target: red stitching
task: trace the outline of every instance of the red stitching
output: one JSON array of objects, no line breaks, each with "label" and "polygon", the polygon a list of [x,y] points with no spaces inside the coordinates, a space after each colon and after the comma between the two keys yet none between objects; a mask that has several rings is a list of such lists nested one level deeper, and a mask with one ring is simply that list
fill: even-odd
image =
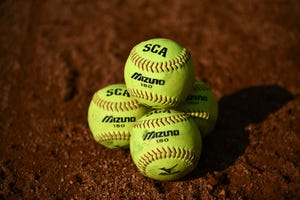
[{"label": "red stitching", "polygon": [[134,126],[136,128],[151,128],[159,127],[163,125],[163,126],[167,125],[164,123],[171,124],[171,122],[175,124],[175,123],[182,122],[189,120],[189,118],[186,114],[180,113],[180,114],[168,117],[156,119],[151,119],[147,120],[137,121]]},{"label": "red stitching", "polygon": [[186,63],[191,59],[191,55],[187,49],[183,48],[179,55],[176,57],[168,61],[162,62],[154,62],[150,60],[143,58],[137,53],[136,48],[133,48],[131,52],[129,57],[134,65],[141,69],[146,71],[157,72],[157,73],[162,72],[168,72],[172,70],[177,70],[185,66],[185,62]]},{"label": "red stitching", "polygon": [[172,124],[171,123],[169,120],[172,118],[170,117],[168,118],[165,119],[165,120],[168,125]]},{"label": "red stitching", "polygon": [[142,98],[146,98],[147,100],[152,101],[157,103],[161,103],[167,105],[178,105],[182,103],[182,100],[180,100],[174,97],[168,97],[156,94],[156,93],[154,94],[151,92],[141,90],[133,88],[129,88],[127,89],[130,94],[135,97]]},{"label": "red stitching", "polygon": [[144,157],[145,155],[145,161],[146,163],[150,162],[149,155],[145,154]]},{"label": "red stitching", "polygon": [[204,119],[208,119],[210,118],[210,114],[208,112],[204,111],[189,110],[185,110],[187,111],[183,111],[185,112],[189,115],[195,117],[201,118]]},{"label": "red stitching", "polygon": [[[152,127],[155,127],[155,124],[154,124],[155,121],[154,120],[151,120],[150,123],[147,123],[149,129],[150,128],[150,123],[151,123]],[[149,122],[149,121],[148,122]]]},{"label": "red stitching", "polygon": [[158,120],[157,118],[157,123],[158,123],[163,126],[166,126],[165,122],[164,124],[165,119],[161,118],[159,118]]},{"label": "red stitching", "polygon": [[[153,69],[154,68],[156,71],[159,71],[159,68],[158,68],[158,63],[154,63],[152,62],[151,66],[150,67]],[[154,67],[153,67],[154,66]]]},{"label": "red stitching", "polygon": [[141,162],[144,164],[148,162],[146,160],[145,157],[142,157],[140,161]]},{"label": "red stitching", "polygon": [[171,122],[172,121],[173,123],[177,123],[176,122],[173,118],[173,116],[169,118]]},{"label": "red stitching", "polygon": [[[176,150],[173,146],[173,152],[172,150],[169,146],[168,149],[170,153],[168,157],[169,158],[171,158],[174,151],[174,155],[177,155],[176,154]],[[166,153],[167,155],[167,152]],[[176,156],[174,156],[174,157],[175,157]]]},{"label": "red stitching", "polygon": [[156,96],[159,101],[157,102],[161,103],[163,101],[163,97],[161,95],[157,95],[156,93]]},{"label": "red stitching", "polygon": [[111,140],[129,140],[130,136],[130,133],[125,131],[121,132],[117,131],[112,131],[114,132],[106,132],[98,133],[96,137],[98,138],[96,139],[100,142]]},{"label": "red stitching", "polygon": [[181,154],[181,149],[179,147],[178,152],[177,158],[179,158]]},{"label": "red stitching", "polygon": [[159,119],[155,119],[156,126],[158,127],[162,126],[159,124]]},{"label": "red stitching", "polygon": [[158,159],[158,155],[153,149],[152,151],[153,155],[154,153],[153,158],[157,160]]},{"label": "red stitching", "polygon": [[195,154],[193,151],[180,147],[172,147],[172,148],[168,146],[169,147],[162,147],[154,149],[151,150],[141,156],[141,157],[138,161],[137,165],[143,174],[147,173],[146,172],[146,167],[154,161],[157,160],[169,158],[174,158],[184,160],[189,163],[192,164],[199,159]]},{"label": "red stitching", "polygon": [[92,102],[96,104],[97,106],[102,108],[106,110],[115,111],[127,111],[134,110],[141,107],[137,100],[133,99],[128,101],[120,102],[113,102],[105,100],[101,98],[96,94],[95,94],[92,99]]}]

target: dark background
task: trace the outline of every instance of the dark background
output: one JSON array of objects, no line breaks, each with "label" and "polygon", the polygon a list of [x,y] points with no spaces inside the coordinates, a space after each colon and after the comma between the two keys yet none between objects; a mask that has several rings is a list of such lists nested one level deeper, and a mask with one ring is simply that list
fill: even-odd
[{"label": "dark background", "polygon": [[[0,166],[0,199],[181,199],[300,199],[300,137],[299,128],[300,101],[299,74],[300,56],[300,2],[296,0],[272,0],[225,1],[221,0],[183,1],[122,1],[118,0],[102,1],[59,0],[47,1],[20,1],[6,0],[0,2]],[[124,82],[123,73],[124,64],[132,47],[141,41],[156,37],[163,37],[175,40],[190,51],[195,62],[197,79],[208,82],[219,100],[220,114],[215,131],[203,141],[203,150],[199,165],[195,171],[182,180],[170,182],[158,182],[144,177],[138,172],[131,159],[129,151],[119,151],[107,149],[94,141],[87,125],[87,108],[94,92],[107,85]]]}]

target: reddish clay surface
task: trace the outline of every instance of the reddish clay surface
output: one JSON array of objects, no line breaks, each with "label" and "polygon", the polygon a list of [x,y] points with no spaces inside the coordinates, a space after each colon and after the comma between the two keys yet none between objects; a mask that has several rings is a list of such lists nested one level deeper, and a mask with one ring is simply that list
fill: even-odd
[{"label": "reddish clay surface", "polygon": [[[300,107],[300,68],[300,4],[298,0],[208,1],[121,1],[117,0],[103,1],[81,1],[77,0],[61,1],[21,1],[5,0],[0,3],[0,163],[0,199],[267,199],[300,199],[300,129],[299,125]],[[172,39],[189,49],[195,61],[197,78],[209,82],[218,99],[220,107],[220,115],[215,131],[203,141],[203,150],[199,164],[196,170],[183,180],[168,182],[155,181],[142,176],[132,162],[129,151],[107,149],[94,141],[87,125],[87,108],[94,92],[109,84],[124,82],[123,67],[130,50],[136,43],[155,37],[164,37]]]}]

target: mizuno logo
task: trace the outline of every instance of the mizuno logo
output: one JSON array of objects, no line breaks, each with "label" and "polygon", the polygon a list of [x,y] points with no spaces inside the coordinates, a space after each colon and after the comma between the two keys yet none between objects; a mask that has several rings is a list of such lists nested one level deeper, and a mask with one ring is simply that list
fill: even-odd
[{"label": "mizuno logo", "polygon": [[131,77],[133,79],[143,82],[151,84],[161,85],[165,85],[165,80],[152,78],[144,76],[140,73],[135,72]]},{"label": "mizuno logo", "polygon": [[180,134],[179,131],[180,130],[170,130],[166,131],[162,131],[158,132],[153,131],[149,132],[146,132],[143,137],[143,140],[148,140],[152,139],[165,137],[172,136],[178,136]]},{"label": "mizuno logo", "polygon": [[107,123],[119,123],[130,122],[134,122],[136,121],[136,117],[113,117],[112,115],[110,116],[105,116],[102,120],[102,122]]}]

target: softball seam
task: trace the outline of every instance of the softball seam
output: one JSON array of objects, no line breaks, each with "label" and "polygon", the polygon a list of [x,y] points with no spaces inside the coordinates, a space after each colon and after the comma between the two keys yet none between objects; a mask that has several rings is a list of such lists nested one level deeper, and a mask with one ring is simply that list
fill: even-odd
[{"label": "softball seam", "polygon": [[114,131],[110,132],[104,132],[96,134],[97,141],[101,143],[102,142],[112,140],[120,140],[129,141],[130,137],[130,132],[124,131],[123,132],[117,131]]},{"label": "softball seam", "polygon": [[97,106],[102,108],[106,110],[112,111],[116,111],[118,112],[123,111],[127,111],[134,110],[140,108],[140,105],[137,100],[133,99],[129,101],[119,102],[113,102],[106,100],[103,99],[96,94],[95,94],[92,99],[92,100]]},{"label": "softball seam", "polygon": [[188,51],[187,49],[183,48],[179,55],[176,57],[168,61],[160,62],[154,62],[152,61],[142,57],[137,53],[136,48],[133,48],[129,56],[132,62],[136,66],[144,71],[150,72],[154,73],[154,72],[158,73],[163,72],[167,72],[177,70],[184,67],[187,62],[191,59],[191,55]]},{"label": "softball seam", "polygon": [[201,118],[204,119],[208,120],[210,118],[210,114],[207,112],[203,111],[189,110],[185,110],[184,112],[193,117]]},{"label": "softball seam", "polygon": [[155,128],[157,127],[169,125],[181,122],[184,122],[189,120],[189,118],[187,115],[183,114],[178,114],[180,115],[175,115],[163,118],[159,118],[146,120],[137,121],[133,127],[136,128]]},{"label": "softball seam", "polygon": [[182,100],[177,99],[179,98],[165,96],[154,93],[141,90],[133,88],[127,88],[128,92],[133,96],[139,98],[145,99],[153,102],[165,105],[175,106],[181,104],[182,102]]},{"label": "softball seam", "polygon": [[170,158],[179,159],[183,160],[191,165],[195,163],[199,159],[195,154],[193,151],[179,147],[172,147],[166,146],[168,147],[162,147],[154,149],[153,149],[142,155],[137,164],[138,167],[145,176],[146,172],[146,167],[150,164],[156,160]]}]

